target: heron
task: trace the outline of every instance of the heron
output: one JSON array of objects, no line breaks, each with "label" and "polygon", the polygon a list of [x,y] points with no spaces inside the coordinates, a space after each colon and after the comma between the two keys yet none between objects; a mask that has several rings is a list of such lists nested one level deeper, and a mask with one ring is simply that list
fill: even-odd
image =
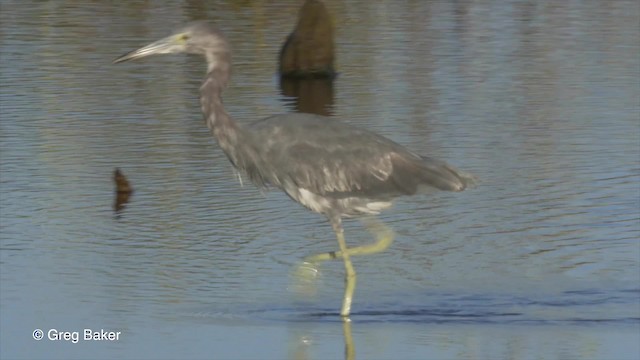
[{"label": "heron", "polygon": [[206,21],[198,21],[189,24],[169,36],[127,53],[115,59],[114,64],[158,54],[188,53],[202,56],[206,59],[207,71],[200,89],[200,103],[205,123],[220,147],[234,168],[261,189],[279,188],[293,200],[314,212],[324,215],[331,225],[337,239],[339,250],[307,256],[301,264],[314,267],[326,260],[342,259],[345,270],[345,283],[340,314],[345,320],[349,319],[356,282],[356,274],[351,260],[352,256],[383,252],[393,241],[393,232],[381,224],[372,226],[377,239],[374,243],[355,247],[347,247],[342,223],[343,218],[373,216],[390,207],[396,198],[439,190],[460,192],[475,185],[475,177],[435,158],[418,155],[399,144],[374,132],[347,123],[337,118],[305,113],[290,113],[271,116],[246,125],[236,122],[225,110],[222,100],[222,93],[229,83],[231,70],[231,48],[226,36],[217,26]]}]

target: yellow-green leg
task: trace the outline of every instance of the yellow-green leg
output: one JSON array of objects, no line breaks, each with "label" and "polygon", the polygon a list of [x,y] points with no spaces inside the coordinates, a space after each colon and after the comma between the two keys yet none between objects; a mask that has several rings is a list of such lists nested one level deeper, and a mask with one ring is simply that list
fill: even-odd
[{"label": "yellow-green leg", "polygon": [[338,217],[330,219],[339,244],[340,250],[307,256],[297,270],[297,277],[298,281],[305,280],[298,283],[298,290],[304,289],[304,293],[313,293],[309,286],[317,275],[318,271],[317,268],[320,263],[324,261],[342,258],[345,264],[345,292],[341,311],[341,315],[346,318],[349,314],[356,283],[356,274],[350,259],[351,256],[373,254],[381,252],[388,248],[393,241],[394,238],[392,230],[380,223],[372,219],[364,220],[366,228],[377,237],[376,243],[357,247],[347,248],[341,221]]},{"label": "yellow-green leg", "polygon": [[[382,223],[371,218],[364,220],[365,226],[376,238],[376,242],[372,244],[349,248],[347,250],[349,256],[356,256],[373,254],[381,252],[387,249],[392,243],[394,239],[393,231]],[[343,258],[343,252],[341,250],[311,255],[304,258],[303,263],[308,267],[313,267],[324,261]]]},{"label": "yellow-green leg", "polygon": [[349,251],[348,251],[344,237],[344,232],[339,218],[336,220],[332,218],[332,226],[336,234],[340,250],[345,266],[345,289],[341,311],[341,316],[346,319],[349,316],[354,292],[356,284],[356,274],[351,261]]}]

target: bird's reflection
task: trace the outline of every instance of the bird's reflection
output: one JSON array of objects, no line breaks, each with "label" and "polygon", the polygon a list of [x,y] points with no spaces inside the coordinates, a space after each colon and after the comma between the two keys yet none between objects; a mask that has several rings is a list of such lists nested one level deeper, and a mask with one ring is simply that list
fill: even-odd
[{"label": "bird's reflection", "polygon": [[[295,340],[291,355],[292,360],[312,360],[307,350],[313,342],[313,339],[308,328],[304,329],[300,329],[296,326],[294,330],[296,334]],[[345,360],[355,360],[355,348],[352,336],[352,321],[347,317],[342,323],[344,340],[344,354]],[[305,327],[309,326],[311,325],[307,323]]]},{"label": "bird's reflection", "polygon": [[295,109],[297,112],[312,113],[327,116],[331,115],[334,99],[333,80],[330,78],[315,78],[301,79],[280,77],[280,87],[283,95],[290,97],[295,98]]},{"label": "bird's reflection", "polygon": [[355,359],[355,350],[352,337],[351,328],[351,320],[347,318],[347,319],[343,321],[343,331],[345,346],[345,360],[351,360]]}]

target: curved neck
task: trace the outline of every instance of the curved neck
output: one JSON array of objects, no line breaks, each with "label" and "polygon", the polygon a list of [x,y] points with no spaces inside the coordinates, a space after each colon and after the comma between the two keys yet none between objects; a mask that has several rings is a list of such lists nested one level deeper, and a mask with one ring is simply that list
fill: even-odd
[{"label": "curved neck", "polygon": [[220,146],[234,166],[241,169],[247,168],[245,163],[246,157],[242,152],[247,143],[244,129],[231,118],[226,112],[223,106],[221,95],[228,83],[230,76],[230,63],[228,53],[221,54],[217,53],[206,54],[208,65],[208,71],[200,90],[201,95],[200,100],[203,114],[208,127]]},{"label": "curved neck", "polygon": [[227,85],[229,76],[228,71],[214,67],[207,74],[200,88],[200,100],[205,122],[214,136],[219,140],[219,135],[224,135],[225,130],[237,130],[238,125],[230,117],[226,112],[223,106],[221,95]]}]

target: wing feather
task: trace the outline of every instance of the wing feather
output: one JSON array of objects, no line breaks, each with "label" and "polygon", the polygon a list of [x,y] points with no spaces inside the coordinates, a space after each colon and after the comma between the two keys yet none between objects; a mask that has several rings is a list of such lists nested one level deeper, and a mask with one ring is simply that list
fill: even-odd
[{"label": "wing feather", "polygon": [[433,188],[451,191],[460,191],[472,184],[472,178],[441,161],[413,154],[400,145],[386,138],[363,129],[356,128],[335,120],[310,114],[292,114],[268,118],[254,125],[254,131],[263,140],[258,142],[257,150],[262,158],[260,171],[271,184],[282,188],[287,183],[320,195],[333,198],[364,197],[375,199],[390,199],[397,196],[413,194]]}]

